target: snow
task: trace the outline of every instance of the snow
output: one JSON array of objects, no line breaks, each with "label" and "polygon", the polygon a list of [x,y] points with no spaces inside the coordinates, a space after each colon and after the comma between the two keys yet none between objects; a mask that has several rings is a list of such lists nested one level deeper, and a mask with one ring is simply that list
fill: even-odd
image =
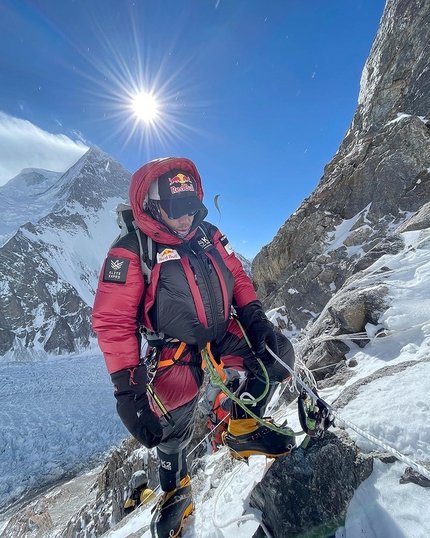
[{"label": "snow", "polygon": [[[72,285],[79,295],[91,307],[93,303],[101,264],[112,241],[119,233],[119,228],[116,219],[115,207],[124,200],[118,198],[108,198],[104,206],[111,209],[95,214],[84,209],[80,204],[76,204],[68,211],[82,216],[82,228],[73,223],[67,228],[50,229],[46,227],[43,228],[43,242],[45,247],[41,253],[51,267],[61,280]],[[35,234],[22,228],[22,233],[32,241],[37,241],[39,229]]]},{"label": "snow", "polygon": [[[340,248],[346,248],[346,254],[349,259],[355,256],[360,257],[364,254],[363,245],[346,246],[344,243],[351,235],[352,229],[359,230],[367,229],[371,230],[370,226],[368,225],[369,221],[367,217],[371,204],[369,204],[352,218],[343,220],[338,226],[336,226],[334,231],[328,234],[328,239],[330,245],[323,254],[327,255],[331,252],[335,251]],[[364,224],[363,224],[358,227],[356,225],[360,218]],[[363,244],[367,243],[363,241]]]},{"label": "snow", "polygon": [[[111,384],[100,355],[87,355],[26,364],[2,365],[0,371],[2,390],[0,397],[0,420],[1,424],[0,503],[4,507],[23,496],[29,489],[53,482],[76,470],[83,471],[127,435],[116,415]],[[352,400],[338,411],[339,415],[417,463],[430,462],[430,316],[430,295],[427,290],[430,274],[430,253],[426,231],[402,233],[407,245],[399,254],[384,256],[366,271],[363,280],[366,284],[383,280],[392,301],[376,327],[369,325],[365,328],[372,342],[360,349],[353,344],[347,359],[355,359],[358,364],[351,370],[354,375],[344,386],[336,386],[319,393],[330,404],[356,381],[363,381]],[[383,463],[376,459],[373,473],[357,490],[349,506],[344,525],[336,533],[336,538],[428,538],[430,526],[430,489],[412,483],[400,485],[399,480],[406,466],[404,462]],[[270,462],[259,456],[250,458],[249,467],[240,462],[232,462],[232,470],[214,479],[214,469],[220,459],[228,457],[222,448],[218,453],[206,456],[206,468],[193,478],[195,512],[185,522],[183,538],[251,538],[258,527],[260,514],[249,508],[249,495],[255,484],[262,478]],[[124,538],[135,532],[143,538],[149,538],[152,502],[106,534],[106,538]],[[363,451],[383,450],[347,427],[348,432]],[[299,429],[294,405],[285,412],[293,429]],[[387,373],[384,368],[394,366],[398,369]],[[385,336],[376,336],[383,327]],[[369,380],[368,375],[381,373]],[[389,271],[379,271],[384,265]]]},{"label": "snow", "polygon": [[0,223],[0,246],[6,243],[22,225],[28,222],[36,223],[43,217],[49,213],[52,207],[52,193],[50,193],[50,189],[56,182],[62,174],[59,172],[55,172],[33,168],[27,168],[5,185],[0,186],[0,212],[2,216]]},{"label": "snow", "polygon": [[[406,118],[411,117],[411,115],[410,114],[402,113],[397,113],[397,114],[396,118],[386,123],[386,126],[391,124],[396,123]],[[429,123],[428,122],[428,120],[426,120],[424,116],[416,116],[425,124]]]},{"label": "snow", "polygon": [[101,355],[70,358],[58,358],[44,362],[3,365],[0,370],[0,381],[2,388],[0,395],[0,443],[2,454],[0,465],[0,508],[29,490],[44,486],[88,467],[127,437],[127,433],[116,414],[112,385]]}]

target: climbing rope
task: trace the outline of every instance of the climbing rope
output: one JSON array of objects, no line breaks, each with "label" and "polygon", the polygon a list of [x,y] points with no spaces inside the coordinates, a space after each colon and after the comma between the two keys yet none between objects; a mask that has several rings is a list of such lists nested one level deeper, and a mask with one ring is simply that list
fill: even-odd
[{"label": "climbing rope", "polygon": [[289,371],[299,384],[318,405],[322,402],[331,416],[339,421],[373,443],[394,455],[397,459],[402,461],[410,466],[420,474],[430,479],[430,471],[424,467],[377,438],[361,429],[348,420],[344,418],[328,404],[315,395],[313,391],[297,376],[293,370],[266,345],[266,350],[281,364]]},{"label": "climbing rope", "polygon": [[212,522],[215,527],[221,529],[225,528],[235,523],[240,524],[238,523],[251,520],[257,522],[261,526],[265,533],[268,538],[272,538],[272,536],[263,522],[256,514],[245,514],[239,517],[234,517],[228,520],[223,519],[220,523],[216,518],[217,508],[219,500],[221,495],[224,491],[230,484],[238,473],[242,470],[245,464],[244,462],[240,462],[231,474],[230,474],[222,488],[218,488],[215,495],[213,508],[212,513]]},{"label": "climbing rope", "polygon": [[[255,419],[259,423],[270,429],[283,435],[294,436],[300,436],[304,434],[304,431],[294,432],[290,430],[286,430],[265,419],[258,416],[249,409],[257,400],[252,400],[252,399],[244,401],[237,397],[224,383],[219,376],[209,357],[206,360],[206,364],[213,384],[219,386],[222,391],[251,417]],[[257,360],[260,366],[266,373],[268,380],[268,375],[263,363],[258,357]],[[206,355],[206,349],[201,352]]]},{"label": "climbing rope", "polygon": [[[342,340],[371,340],[373,344],[377,338],[391,336],[398,332],[402,332],[410,330],[413,328],[422,326],[430,323],[430,319],[426,321],[406,329],[393,331],[393,330],[384,329],[377,333],[371,339],[366,332],[362,332],[336,335],[324,335],[313,338],[308,336],[306,333],[301,333],[307,343],[311,341],[314,345],[325,341]],[[356,276],[355,280],[343,286],[342,289],[344,292],[354,287],[359,283],[367,280],[378,273],[383,265],[378,263],[379,259],[372,265],[375,265],[374,269],[368,272],[363,271],[362,277]],[[391,262],[405,256],[416,249],[422,243],[428,240],[428,237],[424,237],[413,245],[409,245],[406,250],[402,250],[391,257]],[[387,270],[382,274],[377,275],[384,278],[396,273],[396,270]],[[321,312],[318,317],[322,316],[329,306],[328,302]],[[302,341],[296,341],[295,347],[300,348],[302,345]],[[378,247],[379,243],[367,252],[367,254]],[[391,234],[388,237],[395,235]]]}]

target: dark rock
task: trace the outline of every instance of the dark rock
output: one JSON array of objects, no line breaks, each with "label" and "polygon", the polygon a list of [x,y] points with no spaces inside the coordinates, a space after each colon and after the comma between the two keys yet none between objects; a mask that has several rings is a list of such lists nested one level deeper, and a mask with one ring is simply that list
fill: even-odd
[{"label": "dark rock", "polygon": [[250,501],[251,506],[262,511],[262,521],[274,538],[285,538],[299,536],[324,538],[332,535],[337,528],[342,525],[348,505],[360,483],[372,474],[373,460],[371,456],[361,454],[351,440],[343,433],[336,435],[328,431],[322,440],[311,439],[306,449],[299,448],[289,455],[278,459],[274,462],[262,480],[253,490]]},{"label": "dark rock", "polygon": [[267,309],[283,307],[292,326],[302,330],[324,312],[325,306],[351,276],[364,270],[385,254],[395,254],[404,247],[402,236],[393,232],[397,227],[399,232],[427,227],[429,220],[429,208],[423,209],[430,198],[429,164],[430,160],[430,132],[428,123],[430,75],[427,64],[430,53],[430,0],[418,1],[394,0],[386,5],[379,29],[363,72],[358,106],[349,129],[337,153],[324,169],[324,174],[313,193],[304,201],[279,230],[272,242],[264,247],[253,261],[252,272],[258,296]]},{"label": "dark rock", "polygon": [[158,483],[158,476],[155,452],[146,450],[130,436],[118,449],[114,450],[98,476],[96,486],[96,499],[93,504],[85,505],[71,519],[65,529],[59,534],[57,538],[85,538],[90,535],[100,536],[125,517],[124,504],[126,497],[130,494],[129,483],[132,476],[136,471],[145,470],[149,480],[148,487],[155,489]]},{"label": "dark rock", "polygon": [[[399,484],[413,483],[422,487],[430,487],[430,479],[424,476],[415,470],[411,467],[407,467],[399,480]],[[427,467],[430,471],[430,466],[427,464]]]}]

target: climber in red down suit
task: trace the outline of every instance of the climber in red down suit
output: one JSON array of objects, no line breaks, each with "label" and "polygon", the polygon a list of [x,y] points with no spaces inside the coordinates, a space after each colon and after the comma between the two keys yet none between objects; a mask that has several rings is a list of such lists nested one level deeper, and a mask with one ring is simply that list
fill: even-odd
[{"label": "climber in red down suit", "polygon": [[[265,349],[266,344],[290,366],[294,367],[294,351],[288,339],[274,330],[257,299],[253,286],[225,236],[213,225],[204,220],[208,211],[204,205],[201,179],[194,163],[187,159],[174,157],[155,160],[146,164],[132,176],[129,195],[134,219],[140,232],[133,231],[120,238],[110,249],[101,272],[93,312],[93,325],[113,383],[118,414],[129,432],[147,448],[157,447],[160,483],[163,492],[151,523],[152,536],[179,536],[184,518],[192,512],[191,488],[186,459],[186,448],[192,436],[199,389],[203,381],[202,350],[208,350],[227,375],[230,369],[243,372],[237,396],[244,395],[249,399],[261,396],[268,385],[254,356],[260,357],[270,376],[270,389],[264,398],[249,409],[261,418],[277,384],[289,377],[289,373]],[[228,429],[224,436],[224,442],[233,457],[247,457],[255,453],[275,457],[288,453],[294,443],[294,437],[269,429],[247,413],[233,401]],[[145,277],[141,266],[139,240],[144,242],[148,235],[155,251],[150,278]],[[232,311],[232,306],[248,337],[248,343]]]}]

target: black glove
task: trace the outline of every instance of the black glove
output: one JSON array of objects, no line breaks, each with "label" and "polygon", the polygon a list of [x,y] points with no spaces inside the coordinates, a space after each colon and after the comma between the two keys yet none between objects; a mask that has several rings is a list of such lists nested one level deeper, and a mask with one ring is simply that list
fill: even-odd
[{"label": "black glove", "polygon": [[[248,330],[248,334],[254,349],[258,357],[263,356],[266,351],[266,344],[276,355],[278,351],[277,339],[271,322],[266,318],[252,323]],[[273,363],[275,359],[269,354],[272,358],[271,363]]]},{"label": "black glove", "polygon": [[278,347],[277,340],[273,325],[267,318],[259,301],[253,301],[244,307],[236,309],[240,320],[244,324],[247,329],[247,333],[255,353],[265,364],[272,364],[276,361],[265,349],[266,344],[276,355],[278,352]]},{"label": "black glove", "polygon": [[133,436],[137,440],[147,448],[151,448],[158,445],[162,438],[162,428],[158,418],[155,416],[150,407],[148,397],[146,392],[147,372],[145,365],[139,365],[138,367],[121,370],[110,375],[115,387],[114,395],[117,400],[117,411],[124,425]]}]

